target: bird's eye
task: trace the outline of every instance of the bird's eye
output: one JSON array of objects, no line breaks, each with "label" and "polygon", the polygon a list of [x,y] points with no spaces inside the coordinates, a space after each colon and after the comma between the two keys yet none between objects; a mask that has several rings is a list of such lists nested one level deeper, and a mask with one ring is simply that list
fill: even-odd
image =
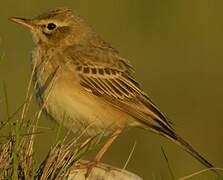
[{"label": "bird's eye", "polygon": [[53,23],[49,23],[47,26],[47,29],[50,30],[54,30],[56,27],[57,26]]}]

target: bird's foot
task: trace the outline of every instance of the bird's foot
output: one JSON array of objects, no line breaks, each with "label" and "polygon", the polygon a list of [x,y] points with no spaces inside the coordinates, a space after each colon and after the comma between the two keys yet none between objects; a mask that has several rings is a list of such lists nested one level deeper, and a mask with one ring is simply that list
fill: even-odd
[{"label": "bird's foot", "polygon": [[77,166],[76,164],[76,168],[79,169],[86,169],[85,179],[86,178],[87,179],[91,173],[94,167],[96,167],[99,162],[99,161],[96,160],[86,161],[81,160],[78,164]]}]

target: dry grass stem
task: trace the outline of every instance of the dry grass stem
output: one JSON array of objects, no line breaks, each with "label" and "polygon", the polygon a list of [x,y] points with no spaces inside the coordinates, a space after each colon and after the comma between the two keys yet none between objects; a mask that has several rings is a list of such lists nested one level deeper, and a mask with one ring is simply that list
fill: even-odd
[{"label": "dry grass stem", "polygon": [[202,174],[208,171],[216,170],[223,171],[223,168],[208,168],[201,170],[186,176],[179,178],[179,180],[186,180],[191,178]]}]

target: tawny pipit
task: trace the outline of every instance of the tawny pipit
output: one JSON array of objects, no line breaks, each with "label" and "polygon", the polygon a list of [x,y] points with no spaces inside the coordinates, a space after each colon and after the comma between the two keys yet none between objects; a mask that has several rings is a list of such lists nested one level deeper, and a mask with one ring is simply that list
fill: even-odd
[{"label": "tawny pipit", "polygon": [[35,70],[34,79],[34,84],[37,84],[37,96],[40,102],[45,108],[48,114],[58,121],[63,123],[67,128],[72,130],[88,128],[88,134],[92,134],[99,133],[106,130],[118,132],[116,134],[126,127],[138,127],[151,130],[173,141],[182,147],[204,165],[210,169],[214,166],[204,158],[176,133],[169,120],[160,111],[141,88],[135,79],[132,74],[133,69],[129,61],[121,57],[119,53],[106,42],[96,33],[92,29],[80,16],[66,8],[60,8],[48,12],[32,19],[26,19],[14,17],[10,19],[29,28],[33,35],[36,46],[32,58],[32,65]]}]

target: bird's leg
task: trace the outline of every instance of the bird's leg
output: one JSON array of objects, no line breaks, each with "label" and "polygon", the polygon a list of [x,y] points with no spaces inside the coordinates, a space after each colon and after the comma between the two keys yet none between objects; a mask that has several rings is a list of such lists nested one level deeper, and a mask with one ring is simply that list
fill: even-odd
[{"label": "bird's leg", "polygon": [[122,133],[123,129],[118,129],[114,131],[108,140],[98,152],[95,157],[94,160],[95,162],[99,162],[105,153],[116,139],[121,133]]},{"label": "bird's leg", "polygon": [[124,130],[120,128],[121,129],[118,129],[113,132],[108,140],[98,152],[95,157],[93,161],[91,161],[88,165],[87,171],[85,177],[87,178],[89,175],[92,169],[101,159],[105,153],[116,139],[122,132]]}]

